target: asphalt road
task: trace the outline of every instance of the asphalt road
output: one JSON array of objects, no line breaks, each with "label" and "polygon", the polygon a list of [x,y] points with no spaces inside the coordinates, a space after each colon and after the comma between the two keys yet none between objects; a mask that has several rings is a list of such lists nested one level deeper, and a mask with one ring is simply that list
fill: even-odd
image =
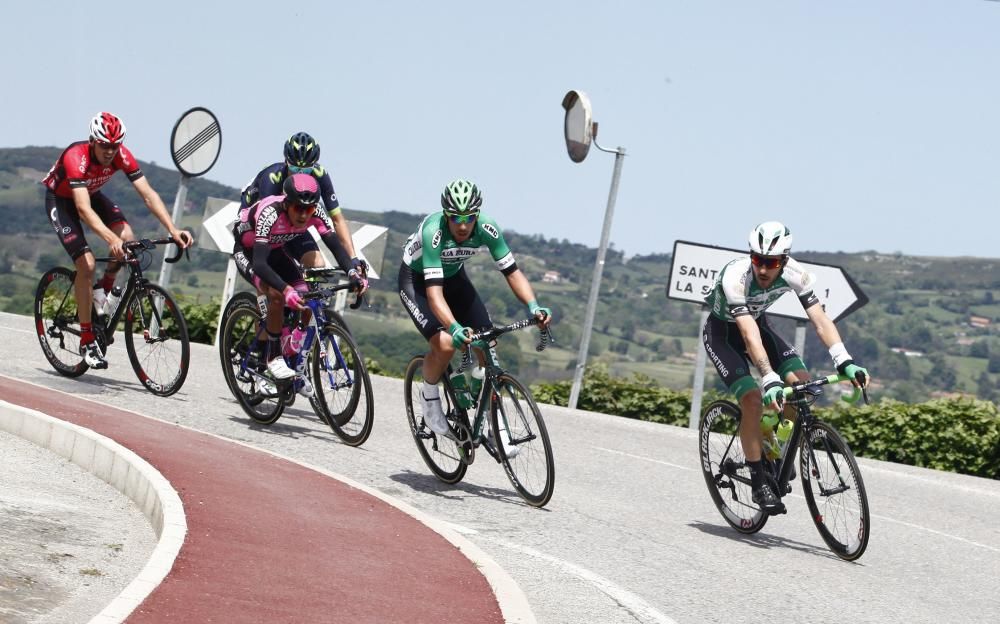
[{"label": "asphalt road", "polygon": [[374,377],[376,408],[374,432],[362,448],[347,448],[310,412],[296,405],[271,427],[253,426],[228,394],[213,347],[193,344],[191,373],[181,392],[163,400],[144,391],[132,372],[121,340],[111,348],[109,370],[88,373],[75,381],[58,376],[49,366],[38,347],[31,319],[0,313],[0,341],[5,374],[128,408],[168,421],[249,443],[355,479],[450,523],[496,560],[523,588],[540,623],[589,622],[616,623],[771,621],[930,622],[994,622],[1000,620],[1000,602],[994,585],[1000,571],[1000,482],[861,459],[872,513],[872,539],[860,561],[844,563],[829,552],[809,519],[804,499],[796,493],[786,499],[790,513],[771,520],[759,534],[745,537],[728,528],[712,504],[698,468],[696,435],[690,430],[547,406],[542,407],[556,453],[556,486],[553,500],[541,511],[522,504],[499,466],[482,454],[461,483],[451,486],[438,482],[425,467],[410,437],[403,410],[401,379]]}]

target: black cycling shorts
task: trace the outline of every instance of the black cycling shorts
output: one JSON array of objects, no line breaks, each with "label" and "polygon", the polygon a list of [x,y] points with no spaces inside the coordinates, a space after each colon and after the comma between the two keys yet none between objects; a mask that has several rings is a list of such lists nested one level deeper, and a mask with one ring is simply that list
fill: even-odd
[{"label": "black cycling shorts", "polygon": [[[457,274],[443,281],[443,292],[445,300],[458,323],[475,331],[492,327],[492,321],[485,306],[467,275],[463,267]],[[424,276],[415,272],[404,263],[400,267],[398,279],[399,296],[413,323],[425,338],[429,340],[439,332],[446,329],[431,311],[427,298]]]},{"label": "black cycling shorts", "polygon": [[[84,234],[80,217],[73,198],[59,197],[50,190],[46,192],[45,203],[46,213],[64,248],[74,261],[83,254],[91,251]],[[103,223],[109,227],[119,223],[128,223],[119,207],[99,191],[90,196],[91,207]]]},{"label": "black cycling shorts", "polygon": [[[268,257],[268,264],[283,281],[301,291],[306,290],[303,273],[299,266],[283,248],[272,249]],[[234,246],[233,259],[241,276],[257,289],[261,291],[266,284],[253,272],[253,250],[245,248],[238,242]]]},{"label": "black cycling shorts", "polygon": [[[743,395],[757,387],[757,383],[750,373],[752,369],[741,332],[734,322],[720,319],[710,314],[703,330],[703,342],[708,358],[712,362],[726,386],[740,399]],[[762,314],[756,321],[761,335],[762,343],[772,367],[783,380],[788,372],[806,369],[805,365],[794,347],[790,345],[773,330],[766,315]]]}]

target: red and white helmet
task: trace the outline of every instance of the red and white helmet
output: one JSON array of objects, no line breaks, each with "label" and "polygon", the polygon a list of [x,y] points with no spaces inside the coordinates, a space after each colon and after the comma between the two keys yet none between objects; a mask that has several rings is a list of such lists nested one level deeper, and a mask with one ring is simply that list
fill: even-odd
[{"label": "red and white helmet", "polygon": [[107,112],[100,112],[92,118],[90,129],[90,139],[107,143],[119,144],[123,142],[126,132],[125,126],[119,118],[112,114]]}]

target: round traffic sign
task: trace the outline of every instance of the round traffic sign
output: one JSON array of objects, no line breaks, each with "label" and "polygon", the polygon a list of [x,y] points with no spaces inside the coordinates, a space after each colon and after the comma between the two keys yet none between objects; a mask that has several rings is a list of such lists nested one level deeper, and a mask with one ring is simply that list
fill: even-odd
[{"label": "round traffic sign", "polygon": [[218,158],[221,148],[221,131],[217,118],[207,108],[195,107],[184,113],[174,126],[171,137],[171,155],[176,167],[186,176],[193,177],[201,176],[210,170]]}]

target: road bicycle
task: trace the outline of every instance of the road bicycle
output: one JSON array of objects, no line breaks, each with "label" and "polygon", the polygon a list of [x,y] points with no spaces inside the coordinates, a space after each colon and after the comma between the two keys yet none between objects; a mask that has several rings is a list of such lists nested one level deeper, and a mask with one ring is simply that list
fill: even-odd
[{"label": "road bicycle", "polygon": [[[870,516],[867,496],[861,473],[855,458],[847,443],[834,427],[814,416],[810,407],[823,392],[822,386],[851,380],[847,376],[832,375],[784,388],[786,403],[795,406],[797,414],[788,441],[782,445],[776,436],[765,440],[764,466],[765,476],[777,496],[783,497],[792,491],[796,452],[804,496],[813,521],[824,542],[840,558],[850,561],[860,558],[867,547],[870,531]],[[733,402],[722,400],[711,403],[702,414],[699,426],[699,451],[703,474],[712,498],[724,519],[740,533],[750,534],[760,531],[770,517],[752,501],[750,473],[739,437],[740,409]],[[855,388],[854,394],[843,399],[853,403],[862,395],[868,404],[869,398],[865,388]]]},{"label": "road bicycle", "polygon": [[[441,481],[452,484],[461,480],[476,457],[475,450],[481,446],[496,462],[501,463],[513,487],[529,505],[543,507],[552,497],[554,485],[554,460],[549,436],[542,416],[528,388],[500,366],[496,350],[497,339],[504,334],[536,325],[538,319],[530,318],[504,326],[497,326],[472,334],[470,343],[462,352],[462,363],[456,372],[450,363],[440,382],[443,388],[440,394],[449,429],[447,435],[436,435],[423,420],[421,398],[423,356],[417,356],[409,361],[404,378],[404,400],[411,433],[424,462]],[[476,396],[468,395],[464,401],[471,406],[463,408],[452,380],[453,375],[462,374],[473,362],[472,348],[480,349],[485,359],[485,373],[481,389]],[[540,352],[554,340],[549,330],[541,329],[536,350]]]},{"label": "road bicycle", "polygon": [[[310,290],[302,296],[312,314],[300,352],[285,359],[291,368],[302,370],[315,388],[309,402],[317,416],[348,445],[359,446],[367,440],[372,430],[374,407],[371,381],[362,356],[342,317],[331,309],[330,300],[340,291],[352,288],[348,283],[326,286],[326,282],[344,276],[341,270],[328,268],[310,268],[303,271]],[[226,306],[220,326],[220,357],[227,385],[247,415],[256,422],[265,425],[273,424],[295,400],[298,381],[278,381],[271,376],[266,367],[267,336],[265,326],[267,299],[247,292],[236,293]],[[299,324],[300,314],[285,308],[285,326],[291,328]],[[350,308],[357,309],[363,300],[359,295]]]},{"label": "road bicycle", "polygon": [[[124,243],[125,261],[119,261],[112,257],[95,258],[98,263],[122,262],[127,271],[127,278],[123,288],[116,285],[113,293],[121,289],[120,298],[106,314],[99,315],[93,305],[91,311],[92,327],[98,345],[104,354],[114,341],[119,322],[123,320],[126,350],[136,375],[146,389],[159,396],[169,396],[178,391],[185,381],[190,361],[190,344],[187,326],[181,310],[168,292],[142,275],[151,263],[156,245],[176,244],[172,237],[158,239],[141,239]],[[58,265],[44,273],[37,286],[34,305],[34,313],[38,338],[45,357],[57,372],[68,377],[78,377],[89,369],[80,352],[80,327],[74,285],[76,271]],[[174,255],[165,260],[169,263],[178,262],[184,250],[178,245]]]}]

